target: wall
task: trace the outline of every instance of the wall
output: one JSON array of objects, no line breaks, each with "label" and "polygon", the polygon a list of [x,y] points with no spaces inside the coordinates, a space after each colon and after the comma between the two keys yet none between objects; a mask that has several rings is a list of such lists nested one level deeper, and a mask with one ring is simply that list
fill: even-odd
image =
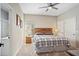
[{"label": "wall", "polygon": [[[66,12],[61,15],[57,17],[58,23],[58,28],[61,29],[61,32],[64,32],[64,20],[69,18],[74,17],[76,16],[77,20],[76,18],[76,30],[77,34],[76,32],[77,40],[76,38],[77,44],[77,48],[79,45],[79,22],[78,24],[79,20],[79,5],[75,7]],[[60,25],[59,26],[59,24],[60,24]]]},{"label": "wall", "polygon": [[25,22],[29,22],[35,25],[33,26],[36,28],[41,27],[45,27],[43,28],[48,27],[54,28],[52,27],[57,25],[57,18],[52,16],[45,16],[33,15],[24,15]]},{"label": "wall", "polygon": [[[11,31],[12,29],[11,36],[12,36],[11,43],[11,53],[12,51],[11,55],[16,55],[16,54],[22,46],[23,45],[23,41],[24,37],[23,39],[24,34],[23,36],[24,31],[23,33],[24,30],[22,29],[25,27],[19,28],[21,27],[16,26],[16,14],[18,14],[21,18],[23,22],[23,13],[19,5],[15,3],[16,4],[11,3],[8,5],[12,8],[11,12],[12,10],[12,14],[11,17],[12,15],[11,26]],[[22,24],[23,24],[23,23],[22,22]]]},{"label": "wall", "polygon": [[[57,17],[53,16],[55,17],[51,16],[47,16],[35,15],[24,15],[25,25],[25,36],[24,34],[25,37],[28,36],[28,32],[26,31],[31,30],[26,28],[27,26],[27,24],[31,24],[33,28],[52,28],[57,26]],[[31,34],[33,34],[32,31]],[[30,26],[29,25],[29,27],[30,27]]]}]

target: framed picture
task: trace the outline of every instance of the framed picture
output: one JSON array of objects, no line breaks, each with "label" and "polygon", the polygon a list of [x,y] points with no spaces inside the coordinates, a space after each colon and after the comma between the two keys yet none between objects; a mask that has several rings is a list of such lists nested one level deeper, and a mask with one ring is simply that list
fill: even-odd
[{"label": "framed picture", "polygon": [[19,21],[18,17],[19,17],[17,13],[16,15],[16,25],[18,25],[18,21]]},{"label": "framed picture", "polygon": [[20,28],[22,28],[22,20],[20,18]]},{"label": "framed picture", "polygon": [[19,15],[17,13],[16,15],[16,25],[20,27],[21,29],[22,27],[22,21]]}]

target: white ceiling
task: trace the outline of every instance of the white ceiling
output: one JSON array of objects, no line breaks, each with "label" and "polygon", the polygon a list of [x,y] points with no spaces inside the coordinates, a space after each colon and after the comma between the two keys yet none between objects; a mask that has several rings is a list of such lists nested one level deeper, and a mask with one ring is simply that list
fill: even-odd
[{"label": "white ceiling", "polygon": [[73,8],[79,4],[77,3],[61,3],[55,6],[56,8],[57,6],[58,10],[52,9],[51,9],[46,12],[45,13],[46,8],[39,9],[41,8],[38,7],[47,6],[47,4],[45,3],[20,3],[20,5],[24,14],[28,14],[39,15],[43,15],[56,16],[60,15],[65,12],[72,8]]}]

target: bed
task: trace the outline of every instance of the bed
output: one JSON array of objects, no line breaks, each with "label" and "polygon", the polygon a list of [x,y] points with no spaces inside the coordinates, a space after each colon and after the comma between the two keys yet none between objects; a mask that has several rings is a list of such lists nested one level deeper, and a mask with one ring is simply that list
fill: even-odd
[{"label": "bed", "polygon": [[60,37],[62,36],[58,37],[60,36],[54,36],[53,33],[53,29],[51,28],[35,28],[34,31],[34,36],[32,37],[33,47],[34,45],[34,50],[38,53],[46,52],[57,51],[64,51],[69,49],[70,44],[67,38],[65,37]]}]

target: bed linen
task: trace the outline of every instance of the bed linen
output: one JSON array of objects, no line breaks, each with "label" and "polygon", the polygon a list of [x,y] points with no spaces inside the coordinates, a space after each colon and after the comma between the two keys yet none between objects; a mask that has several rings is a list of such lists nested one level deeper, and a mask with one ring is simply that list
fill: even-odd
[{"label": "bed linen", "polygon": [[69,48],[70,44],[68,40],[68,38],[64,37],[57,36],[49,35],[34,35],[32,39],[34,47],[37,53],[38,52],[42,52],[55,51],[58,49],[59,50],[63,50],[61,49],[66,50]]}]

